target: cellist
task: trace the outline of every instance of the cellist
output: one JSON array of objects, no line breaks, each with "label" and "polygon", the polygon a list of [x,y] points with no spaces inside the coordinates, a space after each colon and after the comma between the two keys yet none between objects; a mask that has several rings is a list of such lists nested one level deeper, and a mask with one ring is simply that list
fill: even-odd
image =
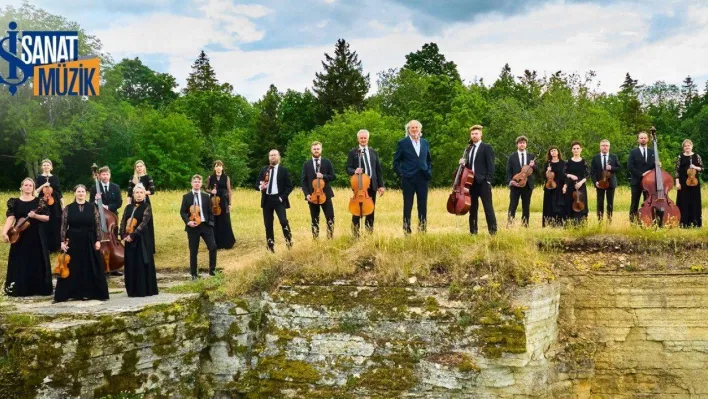
[{"label": "cellist", "polygon": [[492,183],[495,169],[493,148],[488,144],[482,142],[483,128],[481,125],[475,125],[470,128],[470,137],[473,143],[467,159],[461,158],[459,162],[474,172],[474,182],[470,190],[471,201],[471,205],[469,213],[469,227],[471,235],[477,234],[478,230],[478,218],[479,200],[481,197],[489,233],[492,235],[496,234],[497,228],[497,222],[493,207],[492,196]]},{"label": "cellist", "polygon": [[[333,237],[334,227],[334,210],[332,200],[334,194],[330,183],[336,179],[336,177],[332,163],[327,159],[322,158],[322,144],[318,141],[314,141],[311,145],[311,150],[312,158],[304,162],[301,175],[301,187],[309,206],[311,218],[311,226],[313,238],[317,239],[319,235],[319,230],[320,211],[323,210],[327,225],[327,236],[329,240]],[[325,183],[321,189],[325,198],[321,199],[313,199],[314,190],[313,184],[317,185],[316,179],[321,179]],[[324,203],[320,203],[323,199]]]},{"label": "cellist", "polygon": [[[370,148],[368,144],[370,134],[368,130],[361,129],[357,134],[357,138],[359,145],[351,150],[348,155],[347,166],[347,172],[349,176],[364,173],[368,175],[372,181],[368,191],[369,196],[375,204],[377,195],[383,196],[385,191],[381,165],[379,157],[376,151]],[[352,230],[354,237],[359,237],[360,227],[360,216],[352,215]],[[368,232],[373,232],[375,211],[365,217],[365,227]],[[361,154],[362,168],[359,167],[359,154]]]}]

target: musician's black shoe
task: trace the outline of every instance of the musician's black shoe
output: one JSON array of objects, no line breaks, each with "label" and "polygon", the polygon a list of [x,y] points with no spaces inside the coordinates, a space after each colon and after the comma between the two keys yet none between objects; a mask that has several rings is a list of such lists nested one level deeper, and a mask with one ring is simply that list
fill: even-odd
[{"label": "musician's black shoe", "polygon": [[191,280],[194,280],[192,281],[199,279],[199,276],[197,275],[191,275]]},{"label": "musician's black shoe", "polygon": [[109,275],[114,276],[123,276],[123,272],[122,272],[118,270],[114,271],[113,271],[109,273]]}]

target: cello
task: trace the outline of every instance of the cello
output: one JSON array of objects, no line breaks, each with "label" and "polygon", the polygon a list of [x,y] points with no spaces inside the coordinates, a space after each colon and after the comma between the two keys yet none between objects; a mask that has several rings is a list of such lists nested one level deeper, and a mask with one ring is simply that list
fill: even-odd
[{"label": "cello", "polygon": [[[374,211],[374,203],[368,192],[371,182],[370,177],[364,172],[352,175],[350,181],[353,192],[353,196],[350,200],[349,209],[352,214],[359,217],[371,215]],[[358,149],[358,156],[359,168],[362,168],[362,150]]]},{"label": "cello", "polygon": [[674,202],[668,197],[668,193],[673,186],[673,179],[669,173],[661,169],[655,127],[651,127],[650,132],[654,143],[655,165],[654,169],[650,171],[642,178],[642,188],[649,195],[639,210],[639,216],[644,226],[649,227],[656,224],[659,227],[673,227],[677,226],[680,220],[680,211]]},{"label": "cello", "polygon": [[[100,224],[101,236],[97,238],[100,242],[100,253],[104,262],[106,273],[120,269],[124,264],[124,248],[119,237],[119,223],[116,214],[104,208],[102,198],[97,198],[95,202],[100,218]],[[91,168],[95,181],[95,189],[97,194],[101,194],[101,189],[98,177],[98,166],[94,163]]]},{"label": "cello", "polygon": [[[474,173],[471,168],[466,168],[465,165],[459,165],[454,178],[452,190],[447,202],[447,211],[452,214],[457,215],[463,215],[467,214],[471,206],[471,201],[470,190],[474,181]],[[466,159],[469,157],[469,152],[474,143],[470,140],[463,154],[463,158]]]}]

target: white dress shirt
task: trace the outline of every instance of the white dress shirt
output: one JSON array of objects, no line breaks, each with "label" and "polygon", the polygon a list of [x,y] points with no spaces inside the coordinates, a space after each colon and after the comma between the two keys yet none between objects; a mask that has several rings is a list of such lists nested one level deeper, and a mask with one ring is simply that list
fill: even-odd
[{"label": "white dress shirt", "polygon": [[275,195],[279,194],[277,180],[277,176],[279,165],[280,164],[278,164],[273,167],[271,176],[270,177],[268,185],[266,189],[266,193],[268,193],[268,187],[271,187],[271,180],[272,182],[272,188],[269,194],[271,195]]},{"label": "white dress shirt", "polygon": [[203,222],[206,222],[203,211],[203,207],[201,193],[200,191],[195,191],[193,190],[194,199],[193,200],[193,204],[199,206],[200,217]]},{"label": "white dress shirt", "polygon": [[473,147],[472,151],[469,156],[470,158],[471,171],[475,172],[475,162],[478,151],[480,146],[482,142],[482,140],[481,140],[476,143],[473,143]]},{"label": "white dress shirt", "polygon": [[420,137],[418,140],[414,140],[411,136],[409,136],[413,145],[415,151],[418,157],[419,155],[420,157]]},{"label": "white dress shirt", "polygon": [[[365,173],[369,176],[371,176],[371,165],[370,154],[368,150],[368,146],[364,147],[359,146],[361,147],[359,147],[362,152],[362,160],[365,160],[365,168],[364,173]],[[366,154],[366,157],[364,157],[364,154]]]},{"label": "white dress shirt", "polygon": [[[519,159],[520,165],[523,166],[529,162],[528,157],[528,155],[526,151],[517,151]],[[522,153],[524,158],[522,162]]]}]

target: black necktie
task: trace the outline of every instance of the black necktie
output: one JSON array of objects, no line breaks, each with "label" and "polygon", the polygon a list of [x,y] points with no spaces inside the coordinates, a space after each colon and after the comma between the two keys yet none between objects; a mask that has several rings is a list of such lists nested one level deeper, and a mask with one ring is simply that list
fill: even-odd
[{"label": "black necktie", "polygon": [[474,154],[476,149],[476,145],[474,144],[473,144],[471,149],[469,161],[471,168],[475,167],[474,166],[473,164],[474,160]]},{"label": "black necktie", "polygon": [[200,207],[200,211],[201,213],[201,208],[200,199],[198,193],[195,192],[194,195],[196,203],[197,206]]},{"label": "black necktie", "polygon": [[521,165],[524,166],[525,164],[525,153],[522,152],[521,155]]},{"label": "black necktie", "polygon": [[319,173],[320,167],[320,163],[318,158],[316,161],[315,173]]},{"label": "black necktie", "polygon": [[273,181],[274,168],[271,168],[270,170],[269,183],[268,187],[267,194],[271,194],[272,193]]},{"label": "black necktie", "polygon": [[104,193],[105,194],[109,193],[108,192],[108,187],[107,185],[103,185]]},{"label": "black necktie", "polygon": [[606,154],[603,154],[603,170],[607,169],[606,168]]},{"label": "black necktie", "polygon": [[371,177],[370,171],[369,168],[368,159],[366,149],[363,150],[365,173]]},{"label": "black necktie", "polygon": [[644,161],[647,162],[646,151],[643,147],[641,150]]}]

